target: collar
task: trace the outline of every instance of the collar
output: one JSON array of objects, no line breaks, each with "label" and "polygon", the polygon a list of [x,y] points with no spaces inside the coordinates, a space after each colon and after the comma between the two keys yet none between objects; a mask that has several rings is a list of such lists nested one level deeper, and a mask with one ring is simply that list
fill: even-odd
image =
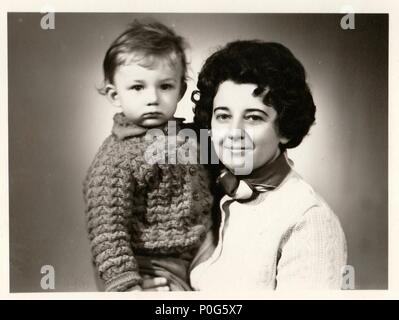
[{"label": "collar", "polygon": [[279,155],[273,162],[268,163],[253,171],[250,175],[244,176],[234,176],[229,170],[224,169],[217,180],[218,184],[224,189],[225,193],[234,199],[241,200],[248,199],[252,199],[260,193],[272,190],[279,186],[291,170],[288,157],[285,152]]},{"label": "collar", "polygon": [[291,168],[288,157],[286,152],[282,152],[273,162],[266,164],[259,168],[254,170],[251,174],[242,179],[251,185],[255,186],[260,185],[265,186],[270,189],[278,187],[288,174],[290,172]]},{"label": "collar", "polygon": [[112,132],[118,139],[122,140],[129,137],[134,137],[144,135],[148,130],[153,129],[160,129],[166,134],[168,134],[168,122],[170,121],[176,121],[177,131],[178,133],[180,126],[181,128],[182,122],[186,119],[182,118],[174,118],[170,119],[167,123],[165,123],[157,127],[151,127],[153,128],[145,127],[141,126],[135,123],[131,120],[127,118],[123,112],[119,113],[116,113],[113,118],[114,123],[113,125]]}]

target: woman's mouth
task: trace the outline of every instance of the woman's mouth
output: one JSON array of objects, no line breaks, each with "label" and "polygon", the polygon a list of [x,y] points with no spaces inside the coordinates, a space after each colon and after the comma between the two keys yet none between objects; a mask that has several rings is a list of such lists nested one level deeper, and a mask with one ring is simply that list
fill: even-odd
[{"label": "woman's mouth", "polygon": [[224,145],[223,149],[226,150],[223,152],[228,152],[233,155],[240,156],[245,156],[247,152],[251,151],[252,150],[251,148],[239,147],[225,147]]},{"label": "woman's mouth", "polygon": [[223,148],[233,152],[234,151],[247,151],[252,150],[252,148],[248,146],[239,145],[233,146],[235,145],[223,145]]}]

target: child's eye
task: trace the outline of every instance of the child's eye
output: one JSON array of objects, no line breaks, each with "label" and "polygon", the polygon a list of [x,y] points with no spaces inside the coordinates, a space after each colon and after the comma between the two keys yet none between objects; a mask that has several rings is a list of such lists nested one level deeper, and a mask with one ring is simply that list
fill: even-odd
[{"label": "child's eye", "polygon": [[167,84],[163,84],[159,87],[163,90],[170,90],[174,88],[174,85],[173,84],[165,83]]},{"label": "child's eye", "polygon": [[130,88],[130,89],[135,91],[139,91],[144,89],[144,86],[142,85],[132,85]]}]

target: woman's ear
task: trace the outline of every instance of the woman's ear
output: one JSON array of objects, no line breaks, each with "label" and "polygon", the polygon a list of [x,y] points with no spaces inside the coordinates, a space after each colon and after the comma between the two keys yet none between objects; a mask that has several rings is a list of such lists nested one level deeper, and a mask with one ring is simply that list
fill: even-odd
[{"label": "woman's ear", "polygon": [[290,139],[284,137],[280,137],[279,139],[281,144],[283,145],[289,142]]},{"label": "woman's ear", "polygon": [[121,102],[120,102],[118,93],[115,86],[112,84],[107,84],[105,88],[107,98],[110,102],[112,104],[116,107],[121,107]]}]

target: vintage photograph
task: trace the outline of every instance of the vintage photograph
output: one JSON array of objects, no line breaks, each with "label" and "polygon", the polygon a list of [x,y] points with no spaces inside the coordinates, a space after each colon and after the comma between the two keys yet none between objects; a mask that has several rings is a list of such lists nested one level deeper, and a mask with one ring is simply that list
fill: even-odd
[{"label": "vintage photograph", "polygon": [[111,292],[154,291],[254,292],[286,290],[345,290],[388,290],[388,87],[389,13],[361,13],[117,13],[47,12],[7,12],[9,189],[9,260],[11,293],[48,292]]}]

